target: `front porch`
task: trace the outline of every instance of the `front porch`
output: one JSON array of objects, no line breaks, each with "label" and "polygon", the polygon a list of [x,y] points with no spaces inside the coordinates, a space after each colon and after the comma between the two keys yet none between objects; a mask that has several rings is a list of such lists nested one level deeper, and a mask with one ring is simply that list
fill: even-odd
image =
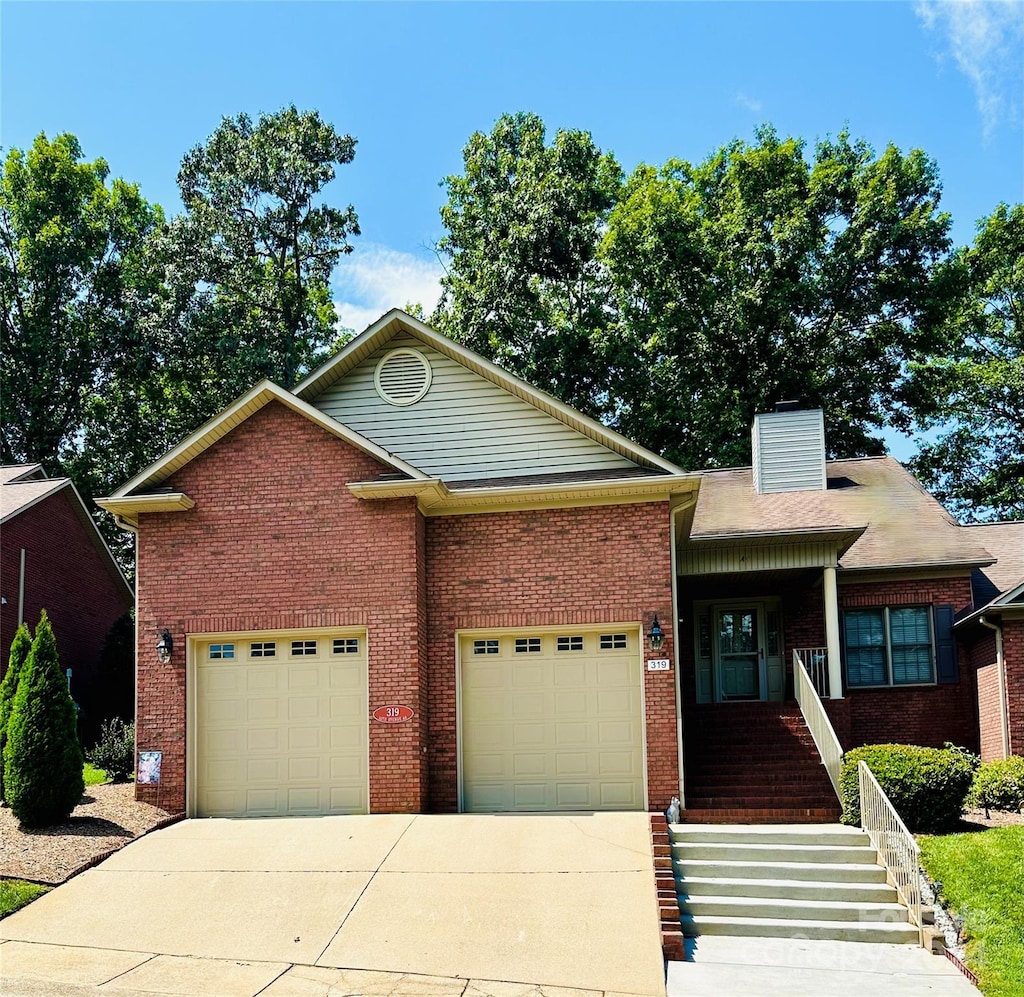
[{"label": "front porch", "polygon": [[683,729],[683,822],[824,823],[836,821],[842,809],[795,696],[794,651],[800,657],[820,697],[827,702],[831,689],[841,694],[838,609],[834,566],[738,570],[685,575],[677,578],[680,676]]}]

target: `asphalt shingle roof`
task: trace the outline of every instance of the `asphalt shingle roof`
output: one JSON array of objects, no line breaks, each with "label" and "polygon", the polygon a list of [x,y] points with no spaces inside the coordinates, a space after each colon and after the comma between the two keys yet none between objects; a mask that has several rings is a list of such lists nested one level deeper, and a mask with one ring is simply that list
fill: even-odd
[{"label": "asphalt shingle roof", "polygon": [[866,528],[840,560],[841,567],[849,569],[948,564],[983,563],[993,558],[980,536],[958,525],[955,519],[892,457],[879,457],[827,462],[828,490],[757,494],[753,488],[751,468],[704,472],[691,532],[693,540],[749,534],[853,528]]}]

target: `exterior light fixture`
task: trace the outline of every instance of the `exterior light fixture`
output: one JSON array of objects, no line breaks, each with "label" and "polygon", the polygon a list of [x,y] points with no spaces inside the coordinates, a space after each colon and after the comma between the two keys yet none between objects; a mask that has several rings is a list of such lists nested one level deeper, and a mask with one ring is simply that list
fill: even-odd
[{"label": "exterior light fixture", "polygon": [[161,663],[166,663],[170,661],[173,650],[173,639],[171,634],[168,629],[163,629],[156,647],[157,652]]},{"label": "exterior light fixture", "polygon": [[657,615],[655,614],[648,636],[651,648],[656,651],[661,650],[664,640],[664,634],[659,622]]}]

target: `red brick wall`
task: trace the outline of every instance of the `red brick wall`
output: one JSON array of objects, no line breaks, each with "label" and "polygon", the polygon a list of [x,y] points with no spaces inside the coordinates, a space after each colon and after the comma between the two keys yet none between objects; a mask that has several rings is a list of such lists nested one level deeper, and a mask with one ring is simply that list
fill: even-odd
[{"label": "red brick wall", "polygon": [[[656,612],[667,635],[661,652],[646,652],[647,657],[672,657],[670,528],[667,502],[565,510],[535,511],[433,518],[427,521],[430,718],[431,807],[436,811],[453,812],[457,805],[455,682],[455,631],[463,629],[643,621],[645,632]],[[650,809],[663,810],[679,789],[673,672],[645,672],[648,791]]]},{"label": "red brick wall", "polygon": [[1,592],[8,602],[0,610],[0,676],[6,671],[11,642],[17,628],[20,552],[26,550],[24,619],[34,629],[42,609],[46,609],[53,627],[63,668],[72,668],[72,695],[86,709],[92,706],[91,688],[107,634],[114,622],[132,607],[133,596],[118,577],[112,561],[95,536],[69,486],[16,516],[3,526],[2,559],[0,563]]},{"label": "red brick wall", "polygon": [[1010,620],[1003,620],[1003,644],[1006,673],[1009,725],[1010,733],[1010,754],[1024,755],[1024,619]]},{"label": "red brick wall", "polygon": [[1001,711],[1003,698],[998,663],[993,663],[977,669],[978,706],[980,735],[980,752],[983,762],[1004,757],[1003,731]]},{"label": "red brick wall", "polygon": [[[185,654],[187,634],[285,628],[367,626],[370,676],[369,709],[395,701],[417,709],[417,721],[399,725],[370,724],[370,810],[414,812],[424,809],[426,778],[424,767],[426,682],[420,652],[424,623],[422,553],[423,522],[412,499],[365,503],[349,493],[345,482],[372,479],[388,468],[278,403],[273,401],[165,482],[195,499],[195,508],[187,512],[143,515],[139,530],[138,749],[164,751],[160,805],[173,810],[185,807]],[[160,665],[153,648],[163,627],[171,630],[175,642],[172,662]],[[157,786],[139,786],[140,798],[156,800]]]},{"label": "red brick wall", "polygon": [[[864,744],[893,742],[940,746],[947,740],[975,751],[979,748],[974,670],[960,657],[958,683],[904,688],[846,689],[844,705],[832,704],[830,715],[835,709],[841,725],[849,724],[847,738],[842,740],[845,750]],[[843,578],[840,572],[839,601],[841,609],[864,607],[909,605],[952,605],[956,614],[971,606],[970,577],[859,583]]]}]

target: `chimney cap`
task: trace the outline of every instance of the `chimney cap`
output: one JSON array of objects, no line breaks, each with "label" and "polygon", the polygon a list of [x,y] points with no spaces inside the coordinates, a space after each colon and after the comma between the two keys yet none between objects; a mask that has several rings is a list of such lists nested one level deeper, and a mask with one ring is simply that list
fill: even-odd
[{"label": "chimney cap", "polygon": [[786,412],[797,411],[801,409],[801,403],[797,400],[784,400],[776,402],[774,409],[775,412]]}]

